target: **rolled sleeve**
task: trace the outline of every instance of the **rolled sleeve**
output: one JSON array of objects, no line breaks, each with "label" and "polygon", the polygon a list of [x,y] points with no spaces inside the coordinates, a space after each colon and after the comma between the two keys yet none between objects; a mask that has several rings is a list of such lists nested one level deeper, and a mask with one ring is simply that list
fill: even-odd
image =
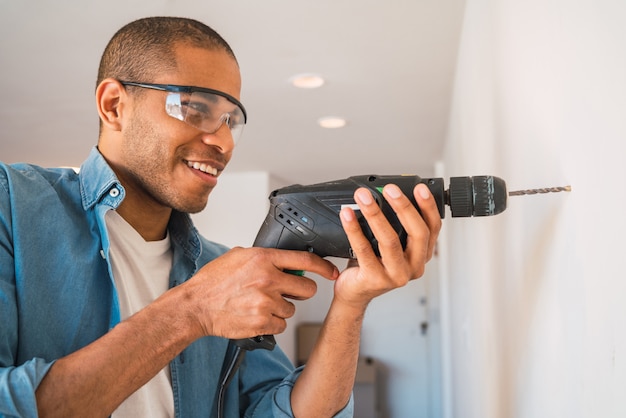
[{"label": "rolled sleeve", "polygon": [[[296,381],[303,369],[304,366],[297,369],[284,379],[282,383],[279,385],[274,393],[272,416],[278,418],[292,418],[294,417],[291,405],[291,393]],[[344,408],[335,415],[335,418],[349,418],[353,417],[354,411],[354,407],[353,396],[351,395],[349,402]]]},{"label": "rolled sleeve", "polygon": [[36,390],[43,378],[52,366],[53,362],[46,362],[41,359],[32,359],[17,367],[4,367],[0,368],[0,416],[15,417],[37,417],[37,407],[35,395]]}]

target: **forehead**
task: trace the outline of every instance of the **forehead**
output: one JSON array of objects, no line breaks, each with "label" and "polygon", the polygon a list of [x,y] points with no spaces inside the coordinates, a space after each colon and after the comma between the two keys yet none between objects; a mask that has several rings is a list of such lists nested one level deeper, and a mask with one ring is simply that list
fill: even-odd
[{"label": "forehead", "polygon": [[236,60],[228,53],[220,49],[209,50],[184,44],[175,45],[176,71],[165,73],[158,77],[159,82],[165,84],[173,84],[203,87],[218,90],[240,99],[241,81],[240,71]]}]

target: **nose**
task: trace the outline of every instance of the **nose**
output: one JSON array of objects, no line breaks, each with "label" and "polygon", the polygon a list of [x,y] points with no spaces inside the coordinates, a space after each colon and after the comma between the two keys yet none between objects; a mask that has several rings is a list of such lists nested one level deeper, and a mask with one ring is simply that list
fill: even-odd
[{"label": "nose", "polygon": [[221,153],[226,154],[232,152],[234,148],[235,144],[232,134],[228,125],[225,121],[222,121],[219,128],[215,132],[211,133],[204,133],[202,136],[202,142],[208,145],[213,146],[219,149]]}]

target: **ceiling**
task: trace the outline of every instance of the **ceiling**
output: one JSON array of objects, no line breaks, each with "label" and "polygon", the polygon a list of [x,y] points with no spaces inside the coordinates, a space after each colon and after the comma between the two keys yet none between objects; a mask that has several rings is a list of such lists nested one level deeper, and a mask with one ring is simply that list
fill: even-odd
[{"label": "ceiling", "polygon": [[[447,124],[464,0],[375,0],[271,0],[211,1],[189,0],[92,0],[22,1],[0,0],[0,92],[0,160],[10,163],[24,161],[46,166],[79,166],[97,140],[98,121],[93,97],[98,61],[106,43],[118,28],[136,18],[154,15],[176,15],[196,18],[213,27],[231,44],[241,65],[243,79],[242,98],[250,118],[227,171],[268,171],[285,182],[306,184],[360,174],[403,174],[433,175],[433,164],[441,158]],[[296,89],[287,82],[296,73],[318,73],[326,79],[326,85],[314,90]],[[329,115],[346,117],[348,125],[340,129],[323,129],[317,125],[318,118]]]}]

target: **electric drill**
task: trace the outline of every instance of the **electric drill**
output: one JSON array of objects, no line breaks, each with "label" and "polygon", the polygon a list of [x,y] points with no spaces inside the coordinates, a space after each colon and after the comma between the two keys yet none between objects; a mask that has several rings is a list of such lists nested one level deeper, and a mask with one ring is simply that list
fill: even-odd
[{"label": "electric drill", "polygon": [[407,235],[395,213],[382,194],[382,188],[389,183],[396,184],[419,210],[413,195],[413,189],[419,183],[427,184],[437,204],[441,218],[445,218],[445,204],[449,205],[453,217],[489,216],[498,214],[505,210],[507,201],[506,186],[504,180],[493,176],[451,177],[448,191],[444,189],[444,180],[440,178],[421,178],[415,175],[362,175],[339,180],[305,186],[301,185],[294,185],[273,191],[270,196],[270,209],[253,245],[260,247],[310,251],[322,257],[330,256],[342,258],[353,258],[350,245],[341,225],[339,213],[343,206],[354,207],[364,233],[370,241],[375,252],[379,255],[377,242],[365,220],[359,213],[353,197],[355,190],[361,187],[368,188],[384,214],[398,235],[405,248]]}]

